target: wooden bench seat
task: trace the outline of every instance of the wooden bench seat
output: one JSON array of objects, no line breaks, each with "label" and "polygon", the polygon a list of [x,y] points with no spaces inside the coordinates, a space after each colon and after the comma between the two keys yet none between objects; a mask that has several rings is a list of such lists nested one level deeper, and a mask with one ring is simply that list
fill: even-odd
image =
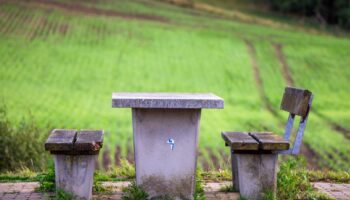
[{"label": "wooden bench seat", "polygon": [[253,132],[249,133],[241,132],[222,132],[222,136],[225,141],[226,145],[231,147],[232,150],[236,152],[244,152],[244,151],[252,153],[254,151],[261,153],[269,153],[272,151],[277,151],[288,150],[290,146],[289,142],[280,136],[269,132]]},{"label": "wooden bench seat", "polygon": [[103,130],[82,130],[78,132],[77,130],[65,129],[54,129],[45,143],[45,150],[51,152],[51,154],[79,155],[91,155],[98,154],[100,149],[102,148],[103,142]]}]

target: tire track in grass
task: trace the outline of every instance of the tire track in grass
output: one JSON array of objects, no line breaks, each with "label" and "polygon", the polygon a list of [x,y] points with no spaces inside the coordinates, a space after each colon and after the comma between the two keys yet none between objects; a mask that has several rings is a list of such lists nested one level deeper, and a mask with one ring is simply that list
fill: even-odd
[{"label": "tire track in grass", "polygon": [[134,164],[135,162],[134,157],[134,153],[133,144],[132,142],[128,142],[127,147],[127,155],[126,159],[127,159],[129,163]]},{"label": "tire track in grass", "polygon": [[[254,46],[253,42],[247,39],[244,39],[248,52],[249,56],[250,56],[254,74],[256,85],[259,95],[265,107],[279,122],[279,127],[284,127],[285,125],[281,122],[282,117],[274,110],[269,101],[265,91],[263,82],[260,71],[260,67],[257,61],[257,57],[256,50]],[[315,158],[313,159],[307,159],[308,165],[308,167],[316,169],[320,167],[316,161],[319,156],[306,144],[303,141],[301,149],[301,153],[309,158]]]},{"label": "tire track in grass", "polygon": [[8,36],[9,35],[13,32],[14,28],[16,25],[18,21],[19,16],[20,18],[21,11],[17,10],[17,11],[15,10],[14,12],[16,13],[10,18],[12,19],[10,19],[8,24],[9,24],[7,28],[6,28],[4,33]]},{"label": "tire track in grass", "polygon": [[257,59],[256,50],[253,44],[250,40],[246,39],[244,39],[248,52],[251,58],[251,63],[253,68],[254,76],[256,84],[257,89],[260,97],[265,107],[272,115],[276,117],[280,117],[279,115],[273,108],[267,97],[265,90],[264,91],[263,81],[261,77],[260,68],[259,64],[257,63]]},{"label": "tire track in grass", "polygon": [[116,145],[115,152],[115,157],[114,155],[115,159],[114,158],[115,162],[115,166],[119,167],[121,164],[121,159],[120,161],[121,155],[121,147],[118,145]]},{"label": "tire track in grass", "polygon": [[169,19],[164,17],[152,14],[135,13],[116,11],[118,10],[111,10],[94,7],[89,7],[83,4],[79,3],[68,3],[56,1],[36,0],[29,3],[35,5],[40,8],[51,9],[58,9],[73,13],[79,13],[87,15],[96,16],[117,17],[122,18],[128,20],[135,20],[150,21],[167,24],[172,22]]},{"label": "tire track in grass", "polygon": [[[284,53],[283,52],[283,44],[279,43],[272,43],[272,45],[275,51],[275,54],[280,64],[281,68],[281,72],[287,85],[294,87],[295,83],[292,74],[291,76],[290,68],[287,62],[287,60]],[[350,140],[350,131],[348,130],[344,127],[337,123],[333,121],[329,118],[321,113],[316,109],[313,106],[312,111],[312,112],[320,118],[323,122],[327,124],[335,131],[341,134],[346,138]],[[337,150],[334,151],[340,156],[342,160],[344,160],[348,161],[349,159],[344,154],[344,153]],[[301,151],[311,157],[311,156],[315,156],[312,154],[309,155],[309,152],[305,152]],[[333,158],[332,154],[327,156],[329,156]]]},{"label": "tire track in grass", "polygon": [[1,31],[0,32],[4,34],[6,33],[7,28],[11,25],[11,21],[13,17],[13,16],[16,14],[10,11],[7,11],[6,15],[6,19],[4,19],[4,22],[1,27]]},{"label": "tire track in grass", "polygon": [[205,147],[205,149],[208,153],[210,159],[213,164],[214,169],[219,169],[220,167],[219,159],[217,157],[213,151],[213,149],[209,147]]},{"label": "tire track in grass", "polygon": [[103,150],[102,162],[103,169],[107,171],[108,170],[109,170],[111,165],[111,161],[109,155],[110,155],[110,151],[108,147],[106,148],[105,148],[104,152]]},{"label": "tire track in grass", "polygon": [[[283,44],[278,43],[274,43],[272,44],[275,50],[276,56],[278,59],[280,63],[282,69],[282,73],[286,83],[289,85],[294,87],[294,81],[289,69],[290,68],[286,61],[285,54],[284,56],[283,49]],[[314,113],[326,123],[335,131],[344,135],[344,137],[345,137],[350,140],[350,130],[335,122],[330,118],[324,115],[314,108],[312,108],[312,112]]]}]

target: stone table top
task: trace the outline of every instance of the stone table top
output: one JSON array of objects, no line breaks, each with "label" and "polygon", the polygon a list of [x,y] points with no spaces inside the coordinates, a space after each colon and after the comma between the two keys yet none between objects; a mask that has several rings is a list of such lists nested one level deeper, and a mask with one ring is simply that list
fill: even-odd
[{"label": "stone table top", "polygon": [[224,100],[216,95],[209,93],[142,93],[132,92],[130,93],[112,93],[112,107],[119,108],[155,108],[178,109],[190,109],[213,108],[224,108]]}]

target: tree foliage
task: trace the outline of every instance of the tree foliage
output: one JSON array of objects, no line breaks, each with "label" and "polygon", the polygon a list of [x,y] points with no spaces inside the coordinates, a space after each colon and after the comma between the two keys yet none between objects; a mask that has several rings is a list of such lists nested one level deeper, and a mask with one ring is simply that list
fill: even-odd
[{"label": "tree foliage", "polygon": [[350,29],[350,0],[302,0],[304,1],[296,0],[264,0],[269,3],[272,9],[283,12],[296,14],[309,17],[313,17],[322,23],[327,23],[333,25],[338,25],[345,28]]}]

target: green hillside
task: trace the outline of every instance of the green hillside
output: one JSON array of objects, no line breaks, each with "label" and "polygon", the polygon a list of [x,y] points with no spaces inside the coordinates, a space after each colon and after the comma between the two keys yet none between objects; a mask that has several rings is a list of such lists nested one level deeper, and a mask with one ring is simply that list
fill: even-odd
[{"label": "green hillside", "polygon": [[225,99],[225,110],[204,110],[202,116],[199,142],[200,154],[199,160],[204,168],[229,168],[229,151],[224,145],[219,132],[226,130],[270,130],[282,134],[287,114],[279,110],[279,105],[285,85],[291,85],[309,89],[315,94],[314,105],[305,135],[305,151],[310,160],[322,167],[347,170],[350,166],[350,68],[350,39],[337,37],[318,31],[311,31],[290,25],[246,22],[241,19],[223,17],[197,10],[175,6],[164,2],[147,0],[132,0],[74,1],[63,0],[51,1],[40,0],[26,1],[0,1],[0,97],[8,109],[10,119],[17,121],[30,112],[42,127],[69,128],[97,128],[105,130],[105,142],[108,147],[112,162],[118,162],[115,155],[125,157],[132,155],[132,140],[131,111],[127,109],[111,109],[111,93],[119,91],[171,92],[212,92]]}]

